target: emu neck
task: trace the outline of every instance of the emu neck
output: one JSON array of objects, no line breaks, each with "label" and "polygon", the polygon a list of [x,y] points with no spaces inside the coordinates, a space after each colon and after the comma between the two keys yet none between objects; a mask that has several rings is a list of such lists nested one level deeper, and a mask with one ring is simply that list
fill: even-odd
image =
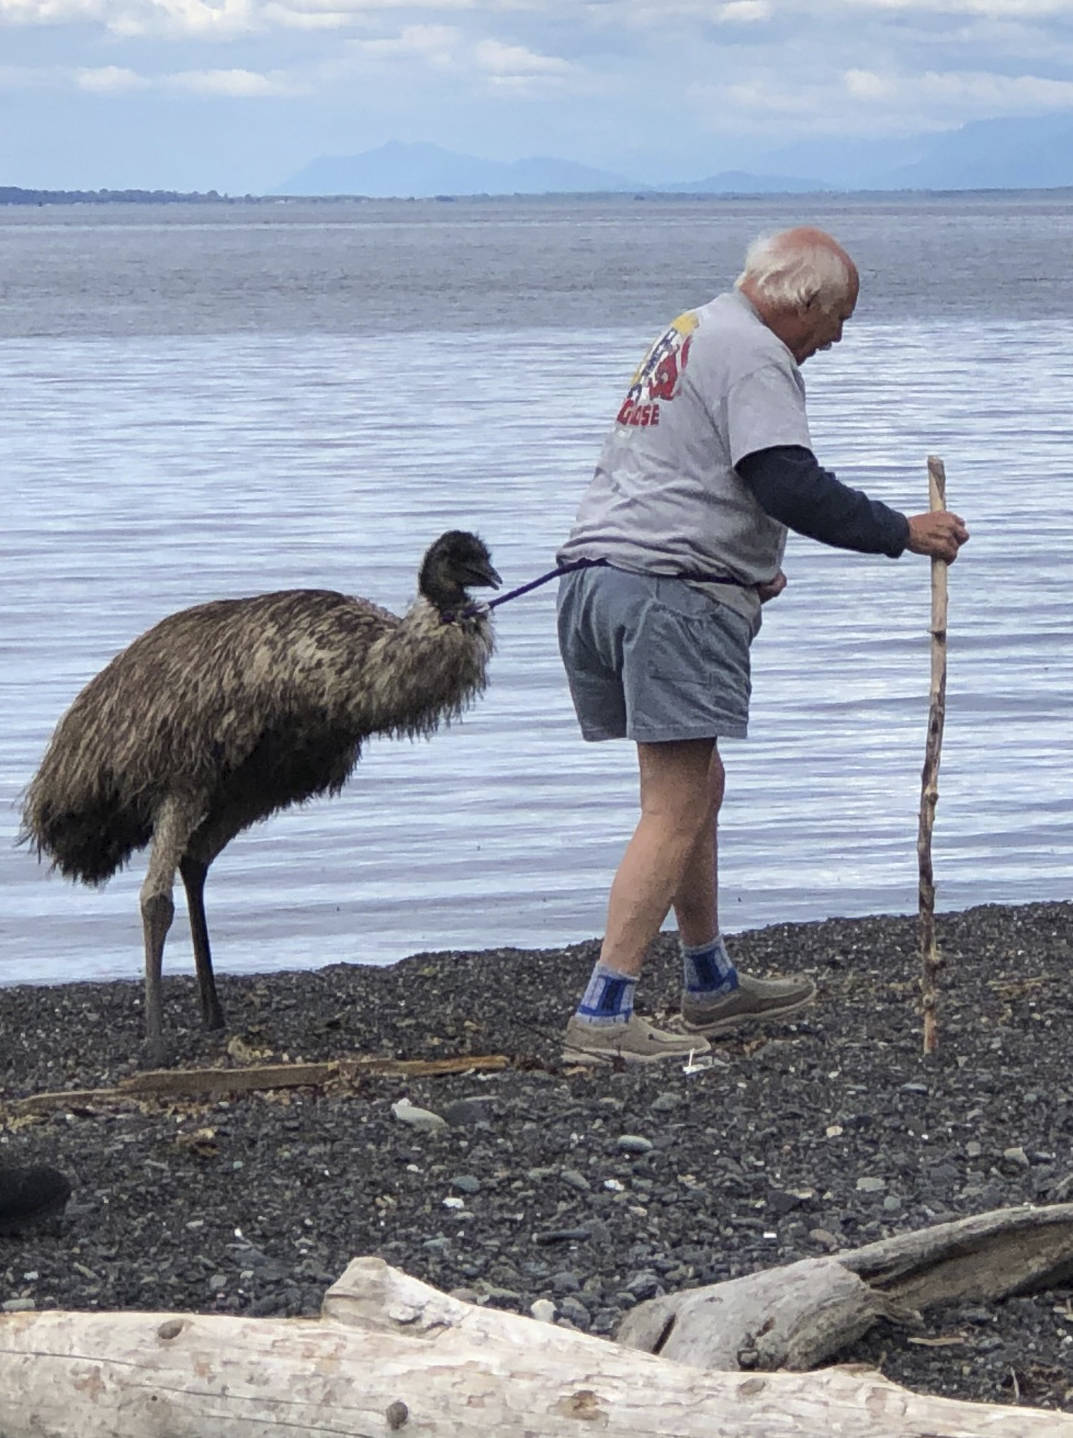
[{"label": "emu neck", "polygon": [[364,717],[363,731],[413,735],[430,732],[443,720],[457,715],[484,687],[486,666],[492,651],[492,633],[487,618],[445,622],[438,609],[422,596],[417,599],[398,624],[371,644],[359,691],[354,695],[355,717]]}]

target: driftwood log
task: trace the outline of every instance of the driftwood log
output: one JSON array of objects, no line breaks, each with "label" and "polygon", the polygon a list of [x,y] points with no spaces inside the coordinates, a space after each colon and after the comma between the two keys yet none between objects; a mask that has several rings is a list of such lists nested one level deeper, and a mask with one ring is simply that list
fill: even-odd
[{"label": "driftwood log", "polygon": [[[783,1434],[847,1438],[1073,1438],[1073,1415],[915,1395],[868,1370],[837,1367],[808,1372],[721,1372],[659,1356],[551,1324],[458,1301],[371,1258],[356,1259],[327,1293],[320,1320],[255,1319],[191,1314],[28,1312],[0,1317],[0,1433],[8,1438],[361,1438],[402,1433],[434,1438],[579,1438],[591,1433],[621,1438],[783,1438]],[[946,1294],[1008,1292],[1065,1277],[1073,1260],[1073,1204],[1051,1209],[1006,1211],[855,1250],[813,1266],[813,1279],[833,1266],[883,1291],[885,1304],[921,1306]],[[779,1278],[806,1264],[757,1276],[778,1296]],[[829,1308],[829,1295],[814,1282],[813,1310]],[[749,1337],[731,1311],[718,1321],[739,1323],[738,1344]],[[756,1324],[755,1304],[744,1322]]]},{"label": "driftwood log", "polygon": [[615,1336],[618,1342],[685,1363],[722,1369],[806,1369],[828,1360],[865,1333],[879,1317],[915,1325],[923,1312],[946,1303],[969,1300],[981,1303],[1054,1286],[1073,1275],[1073,1203],[1037,1208],[1028,1206],[995,1211],[905,1234],[819,1259],[811,1259],[734,1280],[648,1300],[627,1313]]},{"label": "driftwood log", "polygon": [[92,1111],[134,1102],[208,1099],[214,1100],[223,1096],[298,1087],[355,1086],[368,1076],[433,1077],[454,1073],[493,1072],[509,1068],[511,1060],[506,1054],[491,1054],[432,1059],[406,1060],[376,1056],[354,1056],[318,1062],[293,1062],[274,1064],[243,1063],[232,1067],[154,1069],[134,1073],[114,1087],[46,1092],[0,1101],[0,1115],[16,1116],[61,1110]]}]

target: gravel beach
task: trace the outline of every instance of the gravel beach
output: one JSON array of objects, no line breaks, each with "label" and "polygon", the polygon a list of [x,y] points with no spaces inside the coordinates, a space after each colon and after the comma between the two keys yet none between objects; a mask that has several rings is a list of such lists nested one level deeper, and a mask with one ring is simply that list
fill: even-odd
[{"label": "gravel beach", "polygon": [[[561,1032],[597,951],[593,940],[560,950],[419,954],[387,970],[358,965],[219,979],[230,1030],[210,1036],[198,1028],[194,979],[174,976],[165,982],[165,1030],[176,1065],[320,1060],[360,1054],[416,1058],[504,1054],[505,1069],[418,1079],[364,1076],[359,1082],[210,1099],[68,1104],[34,1117],[0,1104],[0,1165],[48,1163],[68,1174],[74,1191],[64,1217],[18,1237],[0,1237],[0,1304],[4,1308],[128,1308],[309,1316],[352,1257],[371,1253],[443,1289],[526,1314],[537,1298],[554,1302],[559,1320],[604,1335],[636,1301],[1001,1207],[1073,1200],[1072,903],[977,907],[936,921],[943,958],[938,1055],[922,1055],[916,920],[886,917],[778,926],[735,936],[731,948],[739,967],[761,974],[803,969],[818,981],[819,999],[800,1021],[716,1045],[712,1067],[690,1075],[678,1063],[612,1071],[563,1068]],[[964,1304],[931,1315],[918,1332],[882,1324],[842,1355],[921,1392],[1073,1410],[1073,1285],[992,1305]],[[0,1094],[5,1101],[47,1091],[110,1086],[142,1066],[142,985],[127,981],[0,989]],[[663,1022],[676,1011],[680,967],[673,935],[660,937],[641,988],[639,1008]],[[413,1126],[392,1110],[403,1097],[447,1121],[433,1132]]]}]

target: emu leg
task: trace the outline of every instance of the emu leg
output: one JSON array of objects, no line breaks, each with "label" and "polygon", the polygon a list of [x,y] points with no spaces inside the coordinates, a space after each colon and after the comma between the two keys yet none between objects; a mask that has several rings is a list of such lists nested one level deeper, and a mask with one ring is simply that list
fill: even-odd
[{"label": "emu leg", "polygon": [[204,888],[209,864],[187,854],[181,861],[179,867],[186,893],[200,995],[203,1025],[209,1029],[221,1029],[225,1027],[224,1014],[216,992],[204,901]]},{"label": "emu leg", "polygon": [[189,836],[196,823],[196,815],[177,799],[168,798],[156,815],[147,873],[140,892],[145,952],[145,984],[146,1040],[151,1061],[159,1065],[167,1061],[162,1035],[162,995],[161,988],[163,953],[166,938],[174,916],[173,888],[175,872]]},{"label": "emu leg", "polygon": [[146,1042],[151,1061],[158,1065],[166,1062],[166,1053],[162,1037],[162,965],[164,944],[174,916],[174,904],[170,888],[166,891],[146,892],[143,884],[141,900],[145,954],[145,996]]}]

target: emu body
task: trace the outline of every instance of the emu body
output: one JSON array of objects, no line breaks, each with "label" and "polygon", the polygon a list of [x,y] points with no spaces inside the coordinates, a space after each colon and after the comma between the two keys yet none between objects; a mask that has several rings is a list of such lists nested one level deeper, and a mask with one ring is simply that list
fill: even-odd
[{"label": "emu body", "polygon": [[418,598],[401,618],[364,599],[321,590],[293,590],[205,604],[171,615],[136,639],[83,689],[59,723],[25,798],[22,836],[65,876],[92,885],[102,884],[146,844],[152,846],[141,896],[146,968],[146,1033],[152,1059],[163,1060],[160,986],[164,943],[174,915],[173,888],[177,870],[186,890],[204,1023],[222,1028],[224,1020],[215,985],[202,892],[211,862],[237,833],[288,805],[341,789],[360,757],[362,742],[371,735],[423,737],[463,711],[484,688],[494,641],[487,612],[467,613],[467,585],[499,585],[484,543],[464,531],[450,531],[429,548],[421,567]]}]

